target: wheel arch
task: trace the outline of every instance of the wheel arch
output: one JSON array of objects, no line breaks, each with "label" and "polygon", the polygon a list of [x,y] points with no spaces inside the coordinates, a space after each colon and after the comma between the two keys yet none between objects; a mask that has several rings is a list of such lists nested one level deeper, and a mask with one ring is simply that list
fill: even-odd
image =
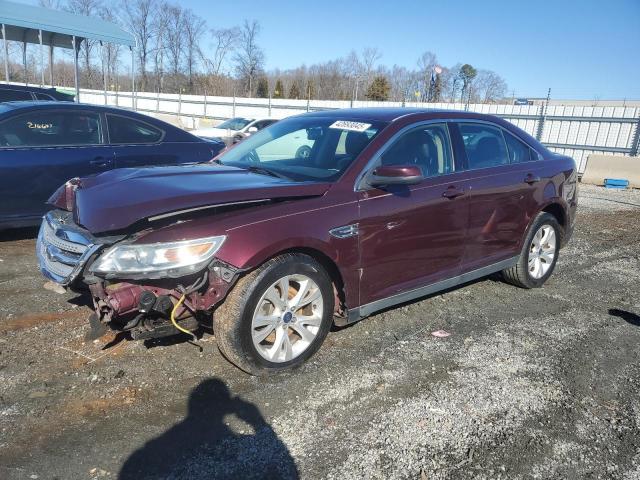
[{"label": "wheel arch", "polygon": [[347,296],[345,279],[340,269],[335,261],[330,255],[318,248],[311,246],[294,246],[292,247],[284,248],[276,252],[271,253],[268,257],[262,258],[258,261],[251,262],[253,265],[250,270],[257,268],[266,262],[276,257],[288,254],[304,254],[314,259],[324,268],[330,279],[334,287],[335,300],[335,310],[339,313],[346,311],[346,300]]}]

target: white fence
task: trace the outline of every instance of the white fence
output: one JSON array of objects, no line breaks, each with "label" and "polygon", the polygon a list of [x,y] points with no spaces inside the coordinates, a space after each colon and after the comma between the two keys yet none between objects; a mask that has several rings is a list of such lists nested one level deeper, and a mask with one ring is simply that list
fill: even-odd
[{"label": "white fence", "polygon": [[[555,105],[533,105],[527,106],[484,104],[470,104],[467,110],[497,115],[509,121],[526,131],[554,151],[572,156],[577,161],[580,173],[584,171],[588,154],[603,153],[617,155],[637,155],[640,132],[640,107]],[[139,93],[134,96],[129,92],[106,92],[91,90],[81,90],[80,100],[87,103],[104,104],[136,109],[141,112],[153,115],[168,115],[177,116],[178,123],[185,128],[197,128],[203,119],[218,121],[237,116],[283,118],[303,112],[341,108],[378,106],[385,107],[397,106],[465,110],[466,105],[457,103],[405,103],[397,102],[341,101],[214,97],[192,95]]]}]

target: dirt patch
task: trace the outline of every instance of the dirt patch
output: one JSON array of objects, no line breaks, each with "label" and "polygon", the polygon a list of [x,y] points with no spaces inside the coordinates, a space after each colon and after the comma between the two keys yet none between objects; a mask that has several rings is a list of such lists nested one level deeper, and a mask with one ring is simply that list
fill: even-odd
[{"label": "dirt patch", "polygon": [[79,320],[80,319],[86,320],[88,312],[83,309],[54,313],[44,313],[25,315],[13,318],[0,318],[0,334],[3,333],[32,328],[38,326],[61,321]]}]

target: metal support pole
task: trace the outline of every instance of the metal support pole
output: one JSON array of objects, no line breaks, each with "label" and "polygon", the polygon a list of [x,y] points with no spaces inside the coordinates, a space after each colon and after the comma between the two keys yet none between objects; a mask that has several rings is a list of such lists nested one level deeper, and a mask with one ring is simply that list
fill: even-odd
[{"label": "metal support pole", "polygon": [[27,43],[25,39],[23,42],[23,61],[24,81],[25,85],[29,84],[28,83],[28,79],[27,60]]},{"label": "metal support pole", "polygon": [[53,88],[54,85],[53,66],[54,49],[53,40],[53,34],[50,39],[49,52],[49,78],[50,84]]},{"label": "metal support pole", "polygon": [[104,44],[101,40],[100,42],[101,54],[101,59],[103,78],[103,86],[104,100],[104,104],[106,105],[108,104],[107,89],[107,74],[105,66],[105,57]]},{"label": "metal support pole", "polygon": [[236,115],[236,98],[235,89],[234,91],[233,99],[232,110],[232,117],[235,117]]},{"label": "metal support pole", "polygon": [[132,106],[135,111],[137,106],[136,103],[136,97],[135,76],[135,58],[134,51],[133,47],[130,47],[131,55],[131,66],[132,88]]},{"label": "metal support pole", "polygon": [[207,116],[207,92],[205,88],[204,95],[204,113],[203,117],[206,118]]},{"label": "metal support pole", "polygon": [[80,99],[79,79],[78,62],[78,53],[79,51],[78,46],[79,46],[77,41],[76,36],[72,36],[72,43],[74,63],[74,82],[76,95],[75,98],[76,103],[79,103]]},{"label": "metal support pole", "polygon": [[4,47],[4,61],[5,75],[5,79],[8,83],[10,80],[9,76],[8,55],[8,42],[6,36],[6,29],[5,24],[2,24],[2,32]]},{"label": "metal support pole", "polygon": [[546,113],[550,99],[550,94],[551,90],[549,87],[547,97],[545,103],[540,106],[540,112],[537,129],[535,137],[537,141],[541,141],[542,136],[546,117]]},{"label": "metal support pole", "polygon": [[41,28],[38,32],[38,35],[40,47],[40,60],[41,76],[41,80],[40,87],[44,86],[44,81],[45,83],[44,76],[45,78],[44,67],[44,55],[43,34]]},{"label": "metal support pole", "polygon": [[272,109],[272,102],[271,93],[269,93],[268,104],[268,117],[271,117]]},{"label": "metal support pole", "polygon": [[640,140],[640,117],[639,117],[637,122],[630,152],[630,156],[636,156],[639,154]]}]

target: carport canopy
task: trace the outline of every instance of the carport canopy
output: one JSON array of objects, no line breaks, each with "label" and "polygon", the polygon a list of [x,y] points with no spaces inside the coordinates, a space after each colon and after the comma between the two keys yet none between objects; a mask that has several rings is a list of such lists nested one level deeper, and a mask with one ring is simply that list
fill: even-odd
[{"label": "carport canopy", "polygon": [[7,41],[17,41],[23,43],[23,60],[26,74],[26,47],[28,43],[41,45],[41,84],[44,84],[44,47],[49,46],[50,83],[53,83],[53,47],[74,49],[76,100],[79,96],[78,73],[77,62],[80,43],[84,40],[90,40],[99,41],[102,46],[105,42],[127,46],[132,50],[132,76],[133,74],[133,48],[136,44],[135,37],[117,25],[98,18],[85,16],[47,8],[0,0],[0,21],[4,43],[5,71],[5,79],[9,82],[8,53]]}]

